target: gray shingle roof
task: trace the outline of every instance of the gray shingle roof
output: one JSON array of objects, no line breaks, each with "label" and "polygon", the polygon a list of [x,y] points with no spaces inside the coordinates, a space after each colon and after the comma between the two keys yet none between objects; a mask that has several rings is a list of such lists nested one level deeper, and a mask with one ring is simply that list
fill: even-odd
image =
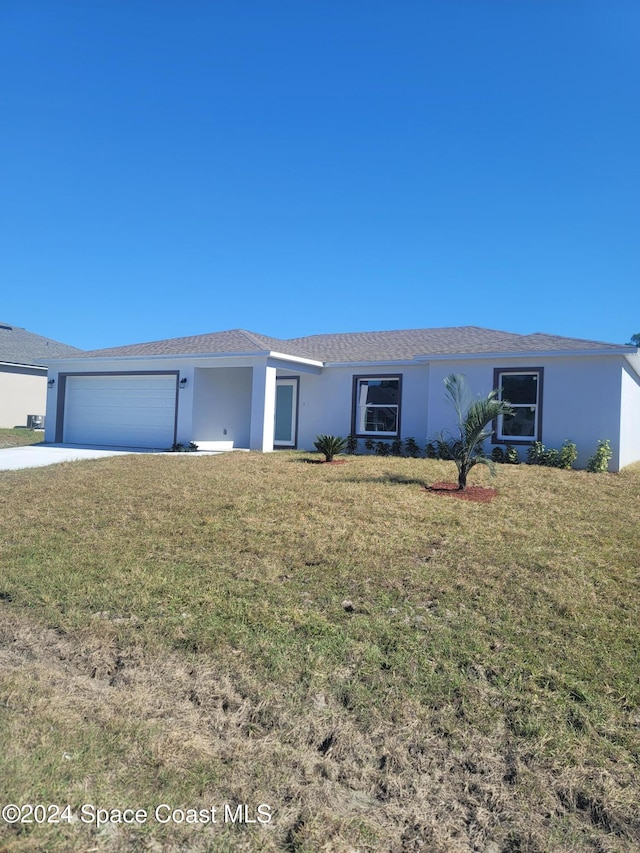
[{"label": "gray shingle roof", "polygon": [[0,361],[16,364],[34,364],[39,361],[54,357],[61,357],[70,356],[82,353],[82,351],[76,348],[11,325],[7,323],[0,323]]},{"label": "gray shingle roof", "polygon": [[275,351],[310,358],[314,357],[300,347],[287,341],[237,329],[219,332],[150,342],[90,351],[81,353],[83,357],[107,357],[175,355],[194,354],[239,354],[267,352]]},{"label": "gray shingle roof", "polygon": [[622,352],[629,352],[631,348],[622,345],[537,333],[524,335],[470,326],[369,332],[322,334],[283,340],[239,329],[76,353],[80,357],[135,357],[171,355],[242,354],[277,351],[285,354],[326,362],[383,362],[409,360],[422,356],[470,355],[488,353],[527,353],[593,351],[618,349]]},{"label": "gray shingle roof", "polygon": [[538,333],[523,335],[471,326],[318,335],[291,340],[294,344],[302,346],[317,358],[331,362],[388,361],[412,359],[421,356],[468,355],[487,353],[519,353],[583,351],[614,348],[618,346],[624,352],[625,346]]}]

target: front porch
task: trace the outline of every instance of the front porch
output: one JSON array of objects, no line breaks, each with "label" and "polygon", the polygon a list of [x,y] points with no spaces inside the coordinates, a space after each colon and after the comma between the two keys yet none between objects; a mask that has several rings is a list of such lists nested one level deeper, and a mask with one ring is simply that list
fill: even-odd
[{"label": "front porch", "polygon": [[269,357],[251,365],[194,367],[192,379],[192,419],[189,439],[204,449],[225,451],[239,449],[269,452],[280,447],[297,447],[299,377],[301,373],[320,373],[320,367],[297,364]]}]

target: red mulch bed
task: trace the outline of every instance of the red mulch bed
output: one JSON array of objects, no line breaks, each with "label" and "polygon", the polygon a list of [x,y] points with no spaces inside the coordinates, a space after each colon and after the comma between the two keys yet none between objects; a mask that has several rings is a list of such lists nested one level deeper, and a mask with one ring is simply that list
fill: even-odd
[{"label": "red mulch bed", "polygon": [[468,486],[463,490],[458,489],[457,483],[443,482],[438,482],[425,487],[425,491],[449,496],[464,500],[474,502],[488,503],[498,494],[496,489],[474,485]]}]

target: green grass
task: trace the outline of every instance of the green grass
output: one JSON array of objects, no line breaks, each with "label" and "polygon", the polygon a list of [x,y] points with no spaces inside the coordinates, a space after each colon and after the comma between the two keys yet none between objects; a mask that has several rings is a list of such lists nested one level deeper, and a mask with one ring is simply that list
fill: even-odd
[{"label": "green grass", "polygon": [[0,449],[36,444],[44,441],[44,432],[41,430],[35,430],[23,428],[10,429],[8,428],[0,428]]},{"label": "green grass", "polygon": [[583,850],[632,851],[640,846],[640,685],[639,681],[640,465],[614,476],[500,465],[497,481],[475,468],[470,480],[499,488],[493,503],[477,504],[423,491],[421,483],[455,478],[451,462],[351,456],[343,466],[308,465],[304,453],[180,458],[133,456],[0,474],[0,781],[0,798],[6,802],[96,803],[106,808],[238,804],[273,806],[271,824],[188,826],[156,823],[98,831],[89,825],[2,827],[0,841],[12,849],[127,850],[154,843],[197,850],[482,850],[493,841],[501,851]]}]

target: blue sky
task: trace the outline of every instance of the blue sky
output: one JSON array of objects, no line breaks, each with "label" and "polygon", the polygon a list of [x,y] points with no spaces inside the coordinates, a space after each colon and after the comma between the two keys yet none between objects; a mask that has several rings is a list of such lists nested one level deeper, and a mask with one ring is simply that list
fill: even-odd
[{"label": "blue sky", "polygon": [[0,294],[0,319],[86,349],[241,327],[273,336],[473,324],[523,333],[539,331],[623,343],[640,328],[640,4],[633,0],[386,0],[89,0],[0,0]]}]

